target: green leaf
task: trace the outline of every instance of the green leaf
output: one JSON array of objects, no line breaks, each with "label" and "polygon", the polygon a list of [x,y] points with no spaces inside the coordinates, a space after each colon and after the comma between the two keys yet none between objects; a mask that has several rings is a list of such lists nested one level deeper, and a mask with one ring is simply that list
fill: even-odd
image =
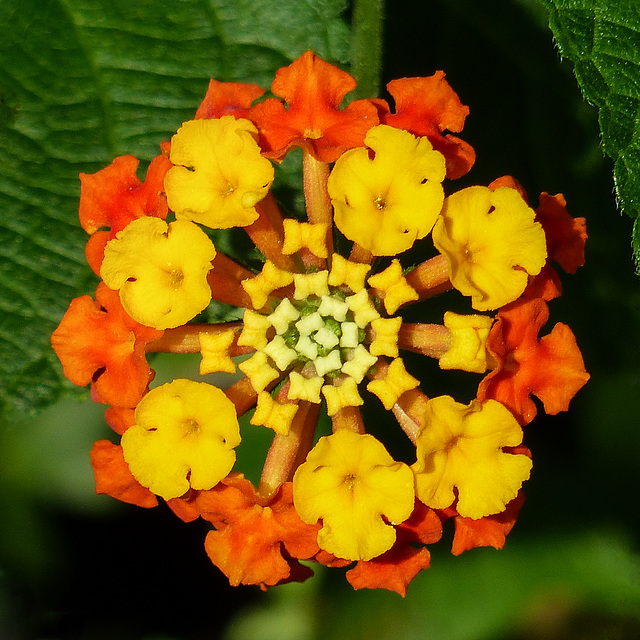
[{"label": "green leaf", "polygon": [[131,153],[146,162],[159,152],[159,142],[169,139],[183,120],[190,119],[203,96],[209,79],[255,82],[268,89],[276,69],[311,48],[330,62],[346,62],[349,50],[349,31],[341,16],[344,0],[234,0],[176,1],[152,0],[45,0],[36,4],[26,0],[4,0],[0,5],[0,280],[0,413],[23,414],[53,402],[68,385],[63,380],[61,368],[49,345],[49,337],[73,297],[93,292],[96,282],[83,260],[86,236],[78,224],[79,172],[94,172],[110,163],[114,156]]},{"label": "green leaf", "polygon": [[[640,213],[640,129],[638,125],[640,114],[640,4],[635,0],[543,0],[550,10],[550,26],[554,34],[561,54],[573,62],[576,77],[587,100],[599,107],[599,119],[604,151],[614,160],[614,179],[616,192],[621,207],[630,217],[637,218]],[[632,237],[636,262],[640,265],[640,239],[637,233]]]}]

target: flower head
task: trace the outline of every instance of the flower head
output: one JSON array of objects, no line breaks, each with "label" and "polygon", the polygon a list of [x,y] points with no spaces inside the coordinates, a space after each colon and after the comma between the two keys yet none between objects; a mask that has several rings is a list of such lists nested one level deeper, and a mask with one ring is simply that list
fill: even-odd
[{"label": "flower head", "polygon": [[[532,465],[531,453],[523,444],[523,428],[537,412],[530,395],[537,395],[547,413],[561,412],[588,377],[572,331],[559,322],[547,336],[537,337],[550,312],[546,303],[561,294],[560,280],[549,260],[572,272],[584,261],[584,223],[567,215],[563,197],[543,195],[535,213],[518,181],[506,175],[490,184],[455,191],[448,182],[468,172],[476,157],[472,147],[457,137],[469,112],[439,72],[428,78],[405,78],[388,83],[396,113],[378,98],[341,103],[356,84],[352,76],[308,52],[276,73],[271,97],[254,105],[264,91],[256,85],[212,81],[194,119],[184,123],[150,168],[143,186],[134,174],[138,161],[127,155],[83,182],[82,223],[92,236],[87,254],[103,280],[93,300],[87,296],[74,301],[51,339],[68,377],[77,384],[91,384],[94,398],[111,404],[104,416],[122,442],[99,441],[91,452],[97,491],[143,507],[153,507],[161,497],[184,522],[202,518],[210,528],[204,543],[208,557],[234,584],[271,585],[308,578],[313,571],[302,561],[347,568],[346,579],[356,588],[385,588],[404,595],[411,580],[431,563],[428,546],[440,540],[444,520],[454,520],[453,554],[484,545],[500,548],[516,520]],[[407,351],[438,360],[431,373],[449,369],[484,375],[474,401],[465,406],[446,395],[430,398],[421,389],[424,368],[405,356]],[[305,215],[283,215],[272,189],[274,167],[293,147],[301,147]],[[272,438],[258,483],[234,470],[241,422],[267,429]],[[151,389],[145,351],[201,354],[193,379],[181,378]],[[361,407],[367,404],[395,419],[416,453],[392,458],[394,432],[382,419],[374,437]],[[241,227],[256,248],[249,261],[225,255],[230,227]],[[430,307],[430,299],[456,289],[455,312]],[[214,371],[221,388],[195,380]],[[202,321],[220,311],[219,322]],[[215,230],[218,252],[208,237]],[[224,306],[206,309],[212,300]]]}]

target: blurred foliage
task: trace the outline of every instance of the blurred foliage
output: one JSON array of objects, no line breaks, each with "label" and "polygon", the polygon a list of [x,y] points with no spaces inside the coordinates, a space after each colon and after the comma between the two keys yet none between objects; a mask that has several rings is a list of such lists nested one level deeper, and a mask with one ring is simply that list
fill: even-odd
[{"label": "blurred foliage", "polygon": [[[388,4],[384,35],[382,86],[396,76],[428,75],[441,68],[471,112],[461,136],[477,149],[477,165],[456,187],[488,182],[508,172],[522,182],[535,206],[539,192],[565,193],[571,214],[588,218],[587,264],[574,276],[562,278],[565,295],[551,303],[552,321],[567,322],[575,332],[592,378],[565,415],[537,418],[525,434],[535,462],[522,514],[503,551],[480,549],[452,558],[445,542],[435,548],[431,568],[415,579],[405,600],[390,592],[353,592],[340,570],[323,571],[303,585],[284,585],[265,594],[254,588],[232,588],[204,555],[202,522],[183,524],[163,506],[147,511],[95,495],[88,455],[93,440],[110,436],[100,406],[67,398],[34,419],[26,417],[0,427],[0,638],[68,640],[328,639],[391,638],[441,640],[630,640],[640,637],[639,514],[636,506],[640,485],[636,468],[640,453],[640,291],[629,250],[630,219],[617,215],[611,162],[602,154],[597,110],[582,100],[571,63],[555,51],[545,6],[533,0],[408,0]],[[73,296],[90,291],[94,284],[80,257],[85,237],[76,220],[79,171],[94,172],[118,153],[134,153],[147,160],[199,103],[210,76],[269,84],[273,70],[310,46],[332,61],[348,62],[348,30],[338,0],[252,2],[241,0],[114,2],[45,0],[36,7],[27,0],[4,0],[0,5],[0,175],[2,284],[0,288],[0,366],[4,399],[25,415],[30,404],[48,401],[61,392],[58,364],[47,348],[48,335]],[[245,424],[239,457],[257,473],[267,446],[263,431]],[[187,357],[157,356],[157,384],[179,375],[196,375],[197,363]],[[293,166],[285,168],[291,182],[281,194],[291,213],[301,210]],[[440,383],[425,369],[425,381],[435,389]],[[457,382],[456,372],[442,373],[446,384]],[[211,309],[222,318],[230,309]]]}]

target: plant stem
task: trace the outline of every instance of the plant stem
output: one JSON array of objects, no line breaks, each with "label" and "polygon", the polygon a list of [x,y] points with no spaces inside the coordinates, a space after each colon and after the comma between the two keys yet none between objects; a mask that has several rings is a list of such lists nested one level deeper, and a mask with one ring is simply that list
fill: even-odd
[{"label": "plant stem", "polygon": [[359,84],[352,94],[354,98],[378,97],[380,89],[380,78],[382,66],[382,48],[383,34],[384,0],[354,0],[352,22],[351,73]]}]

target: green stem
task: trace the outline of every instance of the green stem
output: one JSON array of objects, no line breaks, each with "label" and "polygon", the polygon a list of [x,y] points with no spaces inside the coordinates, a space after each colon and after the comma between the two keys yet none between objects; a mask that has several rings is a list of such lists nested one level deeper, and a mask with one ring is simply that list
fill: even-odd
[{"label": "green stem", "polygon": [[354,0],[352,23],[351,72],[358,84],[353,94],[353,98],[365,98],[378,97],[380,89],[380,79],[382,64],[382,52],[384,5],[384,0]]}]

